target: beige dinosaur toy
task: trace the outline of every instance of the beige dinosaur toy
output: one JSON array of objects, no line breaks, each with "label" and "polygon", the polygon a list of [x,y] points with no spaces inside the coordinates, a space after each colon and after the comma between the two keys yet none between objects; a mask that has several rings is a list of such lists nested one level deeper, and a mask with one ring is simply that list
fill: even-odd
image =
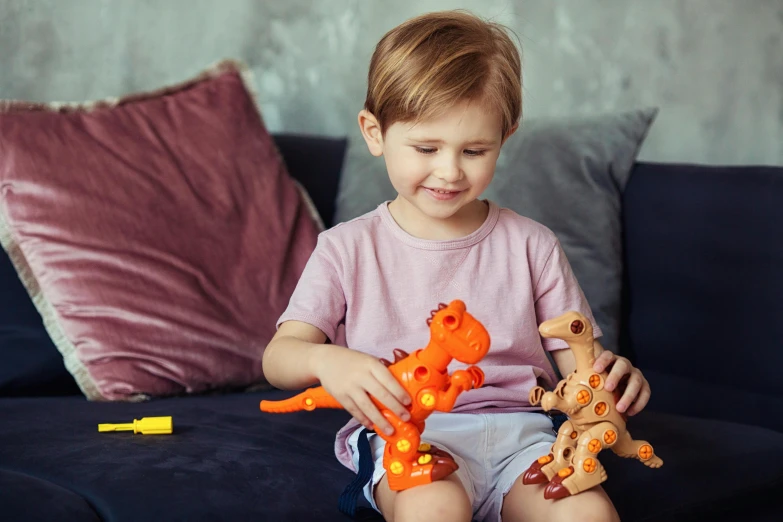
[{"label": "beige dinosaur toy", "polygon": [[558,383],[553,392],[547,392],[538,385],[530,391],[529,398],[531,405],[541,405],[545,411],[558,410],[570,417],[560,428],[551,452],[535,461],[523,475],[523,484],[543,484],[549,482],[543,495],[548,499],[559,499],[587,490],[605,481],[608,475],[596,456],[604,449],[609,448],[621,457],[637,458],[648,467],[655,468],[662,466],[663,462],[654,452],[652,445],[646,441],[634,440],[626,429],[626,417],[614,408],[620,394],[603,389],[608,372],[597,373],[592,369],[595,359],[593,330],[590,321],[579,312],[568,312],[558,317],[542,323],[538,329],[544,338],[559,338],[567,342],[576,359],[576,370]]}]

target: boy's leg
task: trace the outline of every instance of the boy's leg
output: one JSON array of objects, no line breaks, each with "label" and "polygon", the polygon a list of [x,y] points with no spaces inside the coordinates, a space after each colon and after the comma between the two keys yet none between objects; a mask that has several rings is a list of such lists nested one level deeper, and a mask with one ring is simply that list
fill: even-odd
[{"label": "boy's leg", "polygon": [[557,500],[547,500],[543,497],[546,484],[524,485],[520,476],[505,496],[501,511],[502,522],[540,522],[570,521],[574,520],[587,521],[616,522],[620,520],[618,515],[611,501],[602,488],[597,486],[581,493]]},{"label": "boy's leg", "polygon": [[[460,467],[457,471],[442,479],[429,484],[420,485],[401,492],[392,491],[389,487],[383,464],[385,441],[373,432],[368,438],[375,468],[372,479],[364,488],[364,495],[374,508],[381,512],[387,522],[415,520],[450,520],[470,522],[472,516],[473,493],[468,493],[466,489],[470,483],[467,463],[438,441],[438,447],[452,455]],[[348,442],[353,454],[354,466],[359,469],[358,429],[349,437]]]},{"label": "boy's leg", "polygon": [[472,508],[471,501],[460,479],[455,473],[443,479],[427,484],[414,487],[400,492],[392,491],[389,487],[387,477],[383,477],[376,487],[375,492],[375,500],[378,507],[387,522],[431,521],[470,522],[472,518]]},{"label": "boy's leg", "polygon": [[498,467],[493,478],[494,490],[479,509],[479,515],[481,522],[511,522],[566,521],[579,520],[616,522],[619,518],[613,505],[603,489],[598,486],[570,497],[554,501],[544,499],[544,491],[548,483],[524,485],[523,480],[524,473],[536,459],[551,452],[551,447],[555,439],[552,429],[552,422],[542,413],[522,413],[500,414],[492,417],[494,425],[492,431],[499,435],[492,440],[493,453],[492,460]]}]

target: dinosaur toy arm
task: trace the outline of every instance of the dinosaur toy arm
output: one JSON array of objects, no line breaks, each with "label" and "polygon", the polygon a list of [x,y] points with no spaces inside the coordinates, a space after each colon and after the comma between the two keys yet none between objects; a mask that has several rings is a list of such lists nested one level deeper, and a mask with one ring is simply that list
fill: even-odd
[{"label": "dinosaur toy arm", "polygon": [[434,409],[444,412],[448,412],[452,410],[459,394],[474,388],[478,388],[482,386],[484,381],[484,375],[482,370],[476,366],[471,366],[464,370],[456,370],[450,377],[450,383],[448,388],[444,391],[438,391],[436,404]]}]

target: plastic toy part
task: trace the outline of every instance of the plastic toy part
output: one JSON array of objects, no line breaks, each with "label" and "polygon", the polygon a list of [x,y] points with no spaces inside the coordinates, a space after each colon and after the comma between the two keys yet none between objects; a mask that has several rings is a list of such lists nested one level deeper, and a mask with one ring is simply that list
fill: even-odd
[{"label": "plastic toy part", "polygon": [[111,424],[106,423],[98,425],[98,432],[132,431],[137,434],[140,433],[146,435],[171,434],[173,430],[173,424],[172,417],[150,417],[139,419],[134,419],[133,423]]},{"label": "plastic toy part", "polygon": [[626,416],[616,411],[615,405],[620,396],[617,390],[610,392],[603,388],[608,372],[595,373],[592,369],[595,359],[593,329],[589,320],[577,312],[570,312],[541,324],[539,330],[543,337],[563,339],[567,342],[576,359],[576,370],[558,383],[553,392],[547,392],[538,385],[530,391],[529,398],[531,405],[541,405],[545,411],[558,410],[570,417],[560,428],[551,452],[535,461],[523,475],[523,484],[548,484],[543,492],[546,499],[559,499],[584,491],[602,483],[607,479],[607,475],[597,456],[604,449],[609,448],[621,457],[636,458],[648,467],[655,468],[662,466],[663,461],[654,454],[653,447],[646,441],[633,439],[626,429]]},{"label": "plastic toy part", "polygon": [[[390,436],[377,429],[376,433],[386,441],[383,465],[387,471],[389,485],[392,490],[398,491],[444,478],[459,469],[453,457],[446,452],[421,441],[420,437],[425,427],[425,420],[434,410],[446,412],[452,409],[460,393],[483,386],[484,374],[477,366],[471,366],[447,374],[447,368],[452,359],[471,365],[478,363],[489,351],[490,337],[483,325],[467,312],[464,302],[455,299],[448,305],[440,304],[427,320],[430,331],[430,340],[427,346],[410,354],[398,349],[394,350],[394,363],[381,359],[392,374],[409,393],[413,403],[408,408],[411,419],[405,423],[376,399],[371,398],[396,431]],[[287,400],[279,401],[261,401],[260,407],[263,412],[281,413],[322,408],[343,408],[323,387],[315,387]]]}]

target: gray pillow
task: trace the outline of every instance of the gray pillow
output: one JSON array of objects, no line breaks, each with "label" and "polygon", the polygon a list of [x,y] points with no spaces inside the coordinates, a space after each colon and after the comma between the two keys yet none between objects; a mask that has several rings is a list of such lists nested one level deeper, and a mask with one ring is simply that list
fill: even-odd
[{"label": "gray pillow", "polygon": [[[640,148],[658,111],[657,107],[641,110],[574,118],[525,120],[518,132],[503,146],[495,177],[483,196],[549,227],[558,236],[604,335],[601,341],[604,347],[617,353],[621,315],[622,257],[621,216],[621,197]],[[371,156],[358,132],[350,141],[338,196],[336,222],[348,220],[371,210],[383,201],[394,198],[396,194],[387,177],[383,159]]]}]

